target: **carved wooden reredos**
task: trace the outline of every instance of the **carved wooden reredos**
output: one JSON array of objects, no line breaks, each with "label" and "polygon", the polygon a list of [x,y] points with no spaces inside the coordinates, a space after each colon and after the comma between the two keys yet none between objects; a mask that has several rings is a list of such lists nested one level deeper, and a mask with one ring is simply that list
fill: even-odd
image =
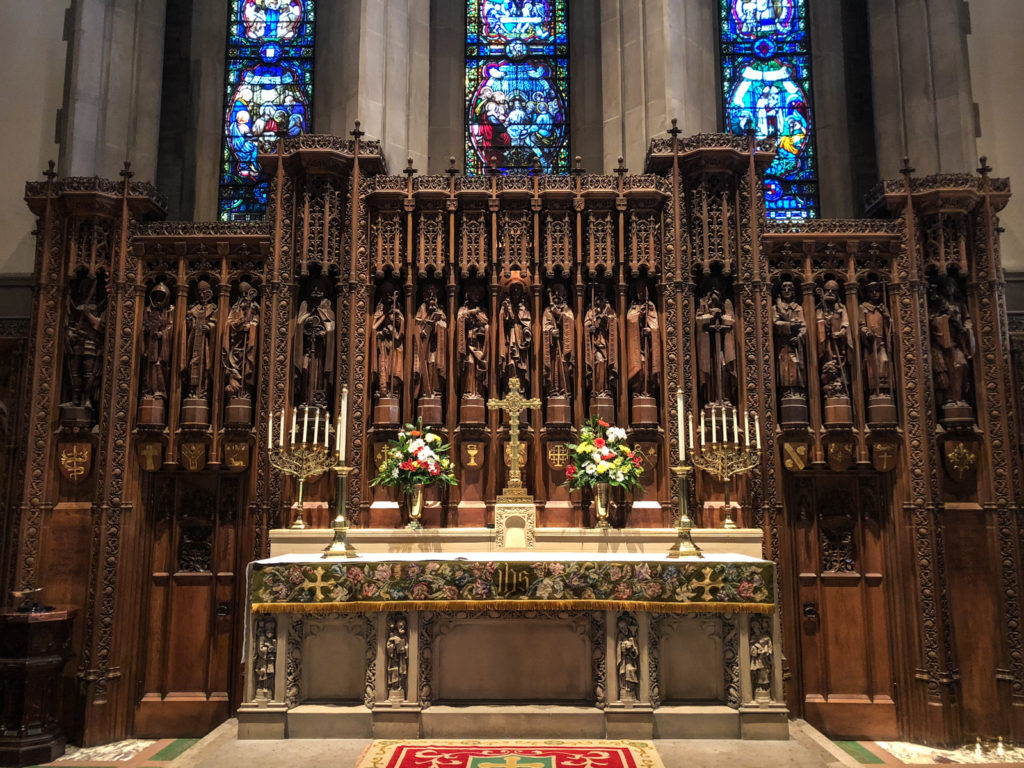
[{"label": "carved wooden reredos", "polygon": [[[537,527],[590,525],[589,503],[564,489],[565,444],[592,412],[626,428],[645,461],[644,493],[615,500],[614,525],[666,527],[676,511],[676,389],[695,418],[711,403],[758,414],[763,443],[760,463],[735,489],[743,524],[765,529],[766,555],[777,560],[788,643],[800,634],[798,581],[816,568],[829,574],[872,570],[855,525],[880,535],[891,567],[885,581],[910,608],[893,621],[901,645],[899,675],[919,713],[953,700],[956,607],[943,596],[951,578],[943,532],[959,519],[940,514],[969,507],[987,518],[998,560],[986,560],[1005,624],[999,662],[1004,705],[1024,695],[1017,504],[1024,498],[1013,396],[997,214],[1009,198],[1009,184],[982,165],[978,175],[914,177],[912,169],[880,185],[867,203],[870,219],[795,221],[765,220],[759,175],[770,161],[772,146],[729,134],[654,138],[642,173],[574,171],[567,175],[486,175],[387,173],[379,144],[355,132],[351,138],[309,135],[285,139],[259,160],[269,180],[267,219],[257,224],[162,222],[163,202],[153,186],[133,182],[127,166],[119,181],[54,177],[27,185],[25,198],[38,219],[35,300],[29,342],[24,454],[13,517],[19,548],[2,575],[7,586],[66,585],[46,570],[52,558],[73,556],[66,572],[80,575],[67,599],[87,606],[79,669],[91,703],[133,707],[129,686],[113,683],[136,661],[115,640],[114,626],[135,626],[138,603],[119,587],[147,568],[146,549],[166,520],[182,520],[181,542],[237,567],[268,552],[267,530],[282,524],[296,491],[267,461],[268,414],[310,402],[335,415],[347,385],[351,515],[356,526],[395,527],[402,524],[388,491],[369,487],[381,446],[418,415],[440,428],[451,442],[460,484],[428,500],[427,525],[482,526],[505,480],[507,427],[482,401],[505,395],[512,375],[543,405],[524,418],[523,480],[538,501]],[[198,487],[219,487],[218,475],[229,482],[232,511],[160,512]],[[697,504],[722,499],[722,486],[697,471],[689,505],[698,525],[715,526],[717,513]],[[79,552],[48,533],[56,524],[91,538]],[[863,488],[856,512],[828,499],[842,488]],[[333,501],[333,479],[307,486],[306,500]],[[804,529],[815,531],[813,552],[796,544]],[[110,736],[126,732],[114,719],[102,721]]]},{"label": "carved wooden reredos", "polygon": [[[969,473],[938,470],[948,440],[984,452],[977,430],[1010,429],[991,387],[1004,388],[1002,335],[981,331],[1004,323],[993,287],[999,279],[995,213],[1008,198],[1008,184],[987,175],[898,179],[881,184],[870,208],[887,218],[785,222],[763,220],[758,175],[770,161],[771,147],[726,134],[652,140],[644,174],[590,174],[578,167],[568,176],[433,175],[387,174],[377,141],[310,135],[286,140],[260,160],[270,180],[267,221],[253,225],[161,222],[156,190],[131,182],[55,178],[27,185],[27,199],[39,217],[41,308],[34,334],[37,362],[26,514],[55,499],[38,478],[50,475],[59,446],[73,440],[93,443],[95,469],[71,487],[76,498],[87,487],[125,504],[136,496],[141,470],[224,468],[251,472],[249,508],[267,526],[289,498],[265,457],[266,414],[309,401],[337,414],[343,383],[351,389],[350,447],[356,520],[368,525],[374,455],[399,426],[421,416],[445,430],[455,449],[472,444],[474,466],[503,466],[502,441],[507,432],[496,411],[477,418],[465,398],[502,395],[512,368],[509,323],[530,329],[519,372],[532,397],[561,395],[530,415],[526,474],[539,500],[569,503],[556,449],[592,411],[628,427],[648,466],[645,499],[663,504],[663,517],[643,524],[669,524],[672,494],[668,468],[677,453],[675,389],[682,388],[688,414],[718,399],[760,414],[767,449],[744,489],[748,523],[761,525],[780,502],[775,472],[829,465],[836,472],[872,466],[883,473],[909,463],[908,499],[988,496]],[[701,317],[716,300],[733,319],[721,398],[705,389]],[[459,499],[494,500],[504,471],[494,471],[453,489],[444,502],[447,524],[456,524]],[[550,331],[560,322],[558,358],[572,378],[552,391]],[[308,319],[334,327],[313,351],[302,332]],[[1009,500],[1007,471],[993,475],[993,498]],[[712,499],[717,490],[698,474],[694,498]],[[19,565],[26,577],[33,571],[31,536]],[[62,405],[56,434],[44,421]],[[659,343],[635,350],[652,331]],[[579,501],[567,522],[583,522]]]}]

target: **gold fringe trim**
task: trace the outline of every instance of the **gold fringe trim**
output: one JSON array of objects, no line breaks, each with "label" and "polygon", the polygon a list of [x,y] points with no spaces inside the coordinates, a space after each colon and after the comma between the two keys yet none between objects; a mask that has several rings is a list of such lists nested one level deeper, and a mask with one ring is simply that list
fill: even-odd
[{"label": "gold fringe trim", "polygon": [[620,610],[660,613],[736,613],[771,614],[775,612],[775,605],[770,603],[729,603],[715,602],[667,603],[640,601],[603,600],[497,600],[397,601],[309,603],[284,602],[280,603],[253,603],[250,610],[257,614],[288,614],[371,613],[389,611],[485,611],[490,610],[525,611]]}]

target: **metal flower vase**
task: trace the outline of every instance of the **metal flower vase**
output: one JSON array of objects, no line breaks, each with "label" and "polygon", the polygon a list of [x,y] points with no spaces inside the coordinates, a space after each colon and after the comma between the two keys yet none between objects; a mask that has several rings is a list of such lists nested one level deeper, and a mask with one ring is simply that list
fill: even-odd
[{"label": "metal flower vase", "polygon": [[596,522],[597,528],[606,529],[610,527],[609,520],[609,504],[610,484],[605,482],[601,482],[594,485],[594,503]]},{"label": "metal flower vase", "polygon": [[424,503],[424,484],[420,483],[416,483],[408,500],[409,508],[408,522],[406,528],[416,530],[423,528],[421,522]]}]

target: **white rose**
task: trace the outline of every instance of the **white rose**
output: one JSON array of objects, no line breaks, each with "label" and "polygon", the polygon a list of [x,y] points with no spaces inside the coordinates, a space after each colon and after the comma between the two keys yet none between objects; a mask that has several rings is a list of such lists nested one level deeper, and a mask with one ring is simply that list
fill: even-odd
[{"label": "white rose", "polygon": [[625,431],[623,428],[615,427],[610,427],[607,431],[607,440],[610,442],[615,442],[624,441],[627,436]]}]

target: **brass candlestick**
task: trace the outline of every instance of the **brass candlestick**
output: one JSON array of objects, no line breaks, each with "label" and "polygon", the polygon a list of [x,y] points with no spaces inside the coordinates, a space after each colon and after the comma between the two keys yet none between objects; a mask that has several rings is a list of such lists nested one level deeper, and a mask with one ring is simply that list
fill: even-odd
[{"label": "brass candlestick", "polygon": [[726,516],[722,527],[728,529],[738,528],[733,520],[730,501],[730,488],[731,480],[734,476],[745,473],[757,465],[760,451],[755,447],[742,445],[737,442],[722,442],[703,443],[699,452],[693,455],[693,466],[708,472],[721,480],[724,484]]},{"label": "brass candlestick", "polygon": [[348,539],[348,530],[349,526],[346,514],[347,504],[347,492],[348,476],[355,468],[340,464],[334,467],[338,481],[338,489],[336,501],[336,514],[332,524],[334,535],[332,542],[324,551],[323,558],[342,557],[359,557]]},{"label": "brass candlestick", "polygon": [[679,519],[677,525],[677,539],[668,552],[667,557],[674,558],[691,556],[703,558],[701,550],[692,539],[692,523],[688,514],[688,478],[693,468],[682,463],[671,468],[672,472],[679,477],[680,486],[679,495]]},{"label": "brass candlestick", "polygon": [[[332,468],[336,457],[329,447],[329,419],[324,419],[324,435],[323,442],[319,442],[319,414],[314,423],[314,442],[309,442],[305,439],[308,432],[310,410],[315,410],[314,406],[305,406],[301,443],[292,439],[285,441],[285,415],[281,413],[281,428],[276,446],[273,439],[273,415],[268,426],[268,455],[271,465],[286,474],[298,478],[298,513],[295,521],[289,528],[301,531],[307,527],[303,515],[303,505],[304,485],[306,480],[320,475]],[[293,414],[292,436],[296,436],[299,428],[297,420]]]}]

